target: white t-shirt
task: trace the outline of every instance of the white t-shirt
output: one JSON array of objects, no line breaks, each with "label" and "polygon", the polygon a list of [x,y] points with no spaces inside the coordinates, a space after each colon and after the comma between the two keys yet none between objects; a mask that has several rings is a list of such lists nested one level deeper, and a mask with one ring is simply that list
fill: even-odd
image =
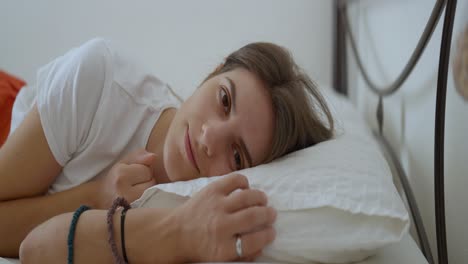
[{"label": "white t-shirt", "polygon": [[162,112],[167,108],[180,106],[180,102],[168,85],[146,71],[142,70],[127,58],[117,53],[107,41],[100,39],[93,39],[65,54],[39,69],[36,82],[37,96],[36,101],[46,139],[55,159],[63,166],[63,170],[49,189],[49,193],[59,192],[76,186],[101,175],[105,175],[112,165],[128,153],[140,148],[145,148],[152,129]]}]

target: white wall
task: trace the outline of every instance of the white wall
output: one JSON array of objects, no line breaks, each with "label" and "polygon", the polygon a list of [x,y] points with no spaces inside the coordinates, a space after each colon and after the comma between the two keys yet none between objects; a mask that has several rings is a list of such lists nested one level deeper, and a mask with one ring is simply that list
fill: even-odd
[{"label": "white wall", "polygon": [[118,46],[134,54],[137,59],[154,69],[154,74],[169,83],[185,97],[226,56],[231,52],[250,42],[257,41],[270,41],[284,46],[291,50],[297,61],[315,79],[321,83],[330,84],[331,73],[331,1],[242,0],[220,1],[211,0],[195,1],[149,1],[95,1],[91,0],[79,1],[67,1],[53,0],[37,1],[20,0],[16,1],[3,1],[0,13],[0,68],[22,77],[29,82],[34,82],[36,69],[71,48],[95,36],[102,36],[111,40]]},{"label": "white wall", "polygon": [[[393,145],[398,151],[415,193],[430,240],[434,255],[436,257],[433,172],[434,168],[434,128],[437,73],[443,16],[421,60],[401,90],[385,101],[385,119],[384,134],[391,139]],[[422,0],[408,1],[375,1],[361,0],[351,10],[358,35],[360,49],[367,69],[375,82],[382,84],[387,84],[396,78],[406,63],[418,40],[435,2]],[[468,221],[468,193],[465,189],[468,184],[468,142],[465,138],[468,134],[468,101],[464,101],[455,89],[451,72],[448,79],[445,134],[445,175],[446,217],[449,263],[464,264],[468,262],[468,252],[466,248],[468,241],[468,230],[465,225]],[[366,87],[362,78],[353,76],[357,74],[355,64],[350,64],[354,81],[352,95],[360,110],[365,114],[368,121],[376,128],[375,109],[378,100]],[[458,1],[457,17],[455,22],[454,37],[467,24],[468,0]]]}]

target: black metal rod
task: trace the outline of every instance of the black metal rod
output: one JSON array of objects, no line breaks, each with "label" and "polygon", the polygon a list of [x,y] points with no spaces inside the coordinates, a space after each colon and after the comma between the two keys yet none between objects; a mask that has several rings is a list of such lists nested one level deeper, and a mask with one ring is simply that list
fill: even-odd
[{"label": "black metal rod", "polygon": [[348,94],[347,65],[346,45],[345,38],[346,36],[344,30],[343,25],[340,21],[339,6],[343,4],[342,0],[334,0],[333,18],[334,28],[333,41],[334,45],[333,60],[333,86],[336,91],[342,94],[346,95]]},{"label": "black metal rod", "polygon": [[407,176],[398,158],[391,145],[381,133],[374,132],[373,134],[381,146],[381,148],[386,155],[384,156],[389,158],[389,162],[397,172],[396,173],[401,184],[403,188],[408,204],[409,209],[413,220],[415,224],[416,231],[421,248],[422,252],[429,264],[435,264],[434,260],[424,224],[412,189]]},{"label": "black metal rod", "polygon": [[439,264],[447,264],[448,262],[446,234],[445,213],[444,180],[444,140],[446,99],[447,79],[451,45],[452,34],[457,0],[448,0],[445,15],[441,43],[439,62],[437,86],[436,109],[435,115],[434,160],[434,177],[435,199],[435,208],[436,226],[437,242],[438,256]]}]

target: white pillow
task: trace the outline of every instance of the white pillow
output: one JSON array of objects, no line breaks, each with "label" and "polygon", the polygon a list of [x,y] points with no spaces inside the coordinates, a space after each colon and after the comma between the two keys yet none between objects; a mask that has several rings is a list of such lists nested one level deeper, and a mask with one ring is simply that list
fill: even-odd
[{"label": "white pillow", "polygon": [[[237,172],[246,176],[249,180],[251,187],[264,191],[269,198],[269,204],[279,212],[275,226],[277,233],[276,240],[263,251],[262,261],[267,260],[282,261],[292,263],[308,263],[312,262],[341,263],[359,261],[373,254],[377,248],[399,241],[409,228],[408,214],[393,184],[390,171],[375,141],[357,112],[350,103],[326,91],[326,96],[336,117],[345,117],[346,122],[338,121],[338,134],[336,138],[290,154],[273,162]],[[154,186],[145,191],[141,198],[133,203],[132,207],[176,207],[211,182],[225,176],[219,176]]]}]

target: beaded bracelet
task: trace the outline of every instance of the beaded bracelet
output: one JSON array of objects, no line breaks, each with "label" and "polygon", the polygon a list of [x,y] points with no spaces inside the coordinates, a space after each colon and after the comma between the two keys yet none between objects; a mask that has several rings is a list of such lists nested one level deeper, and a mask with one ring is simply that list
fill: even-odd
[{"label": "beaded bracelet", "polygon": [[122,253],[125,263],[129,263],[126,253],[125,240],[124,224],[125,222],[126,213],[129,208],[126,207],[122,210],[121,215],[121,229],[120,227],[121,235],[121,243]]},{"label": "beaded bracelet", "polygon": [[91,208],[85,205],[81,205],[74,213],[72,219],[68,235],[67,244],[68,250],[67,263],[69,264],[73,264],[74,251],[73,244],[75,233],[77,223],[80,216],[83,212],[90,209]]},{"label": "beaded bracelet", "polygon": [[[113,216],[116,210],[119,206],[123,206],[124,210],[128,210],[130,207],[129,203],[122,197],[117,197],[113,202],[112,206],[109,210],[107,214],[107,222],[109,237],[108,236],[108,241],[111,247],[113,258],[114,256],[115,263],[122,264],[129,263],[121,257],[118,253],[117,247],[115,242],[114,233]],[[124,242],[122,242],[122,245],[124,245]],[[124,252],[124,249],[121,250]],[[121,230],[122,232],[122,228],[121,226]]]}]

